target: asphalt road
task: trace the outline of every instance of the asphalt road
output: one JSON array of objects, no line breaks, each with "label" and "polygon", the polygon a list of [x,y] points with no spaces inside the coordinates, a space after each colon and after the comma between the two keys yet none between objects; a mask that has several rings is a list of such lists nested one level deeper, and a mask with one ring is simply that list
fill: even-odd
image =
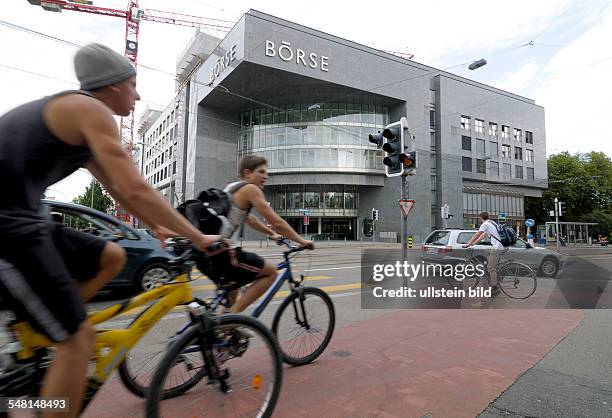
[{"label": "asphalt road", "polygon": [[[473,417],[480,413],[484,416],[577,417],[612,416],[612,311],[604,309],[577,311],[496,309],[495,314],[477,309],[490,306],[472,306],[472,310],[428,310],[362,309],[360,274],[361,248],[356,246],[324,247],[304,254],[292,263],[295,275],[305,274],[305,284],[323,289],[332,297],[336,310],[336,331],[330,347],[318,362],[306,367],[286,370],[285,384],[276,416],[308,416],[294,400],[301,397],[310,405],[320,405],[319,414],[330,416],[442,416]],[[87,417],[120,416],[111,406],[120,407],[121,416],[142,416],[142,402],[129,396],[116,379],[111,379],[87,412]],[[572,279],[588,279],[592,271],[610,276],[612,269],[612,250],[607,247],[569,248],[563,250],[567,265],[574,268]],[[399,346],[407,347],[405,357],[390,357],[400,363],[392,367],[394,371],[403,370],[391,386],[385,386],[394,400],[411,399],[409,404],[390,404],[386,408],[376,399],[364,395],[378,388],[368,388],[368,375],[350,377],[391,362],[388,352]],[[159,323],[134,349],[132,355],[138,358],[150,352],[153,346],[160,345],[185,322],[185,313],[177,309]],[[539,278],[537,290],[531,301],[544,300],[554,293],[566,295],[559,286],[560,280]],[[214,294],[214,285],[194,271],[193,291],[196,296],[203,298]],[[456,375],[457,367],[465,367],[466,377],[474,369],[479,376],[499,376],[477,390],[469,385],[478,383],[472,375],[462,384],[462,375]],[[259,319],[270,326],[275,309],[287,293],[283,288]],[[110,328],[126,327],[140,310],[136,310],[105,323]],[[316,382],[326,379],[333,369],[338,368],[338,384],[326,390]],[[279,261],[280,247],[260,248],[253,249],[270,260]],[[450,344],[455,345],[452,352],[446,352],[447,367],[434,373],[442,358],[437,351]],[[89,304],[88,310],[98,310],[118,302],[108,297]],[[360,404],[360,414],[348,406],[331,409],[328,402],[347,402],[352,395],[354,405]],[[608,286],[597,299],[597,308],[612,307],[607,305],[612,286]],[[501,340],[513,346],[503,356],[495,355]],[[373,351],[377,345],[388,348],[384,358],[378,359]],[[484,351],[483,357],[476,362],[469,356],[475,350]],[[342,361],[347,354],[356,363],[354,370]],[[307,392],[295,389],[308,380],[312,382]],[[457,398],[457,386],[468,388]],[[359,347],[373,344],[372,349],[361,352]],[[456,405],[455,409],[441,409],[443,404]],[[427,370],[412,376],[420,365]],[[377,248],[397,248],[391,245],[378,245]],[[411,386],[418,381],[422,392]],[[501,309],[508,298],[500,298]],[[420,378],[432,383],[431,389]],[[578,274],[588,265],[584,275]],[[491,345],[483,347],[484,339]]]}]

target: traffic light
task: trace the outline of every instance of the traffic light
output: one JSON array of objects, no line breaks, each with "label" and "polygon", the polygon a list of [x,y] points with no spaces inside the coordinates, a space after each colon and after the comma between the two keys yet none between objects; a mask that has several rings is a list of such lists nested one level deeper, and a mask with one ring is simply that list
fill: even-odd
[{"label": "traffic light", "polygon": [[382,133],[379,130],[378,133],[374,134],[369,134],[368,138],[369,140],[369,142],[376,144],[377,148],[381,148],[383,144],[384,141]]},{"label": "traffic light", "polygon": [[382,135],[384,138],[384,143],[381,148],[388,154],[383,160],[383,164],[385,165],[385,173],[387,177],[400,176],[403,172],[403,165],[400,156],[404,151],[404,130],[401,122],[394,122],[394,123],[387,125],[383,131]]},{"label": "traffic light", "polygon": [[558,201],[558,216],[563,216],[563,212],[565,208],[562,206],[566,203]]},{"label": "traffic light", "polygon": [[372,211],[372,220],[377,221],[378,221],[379,217],[378,216],[378,210],[373,208]]},{"label": "traffic light", "polygon": [[416,170],[417,166],[417,153],[415,149],[406,153],[402,153],[399,158],[402,163],[404,167],[404,172],[408,174],[412,173]]}]

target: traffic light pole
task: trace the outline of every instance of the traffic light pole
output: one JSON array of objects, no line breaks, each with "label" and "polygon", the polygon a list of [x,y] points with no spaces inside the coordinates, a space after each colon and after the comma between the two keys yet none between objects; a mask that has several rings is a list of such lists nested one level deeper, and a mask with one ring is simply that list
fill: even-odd
[{"label": "traffic light pole", "polygon": [[[402,257],[403,261],[406,261],[408,257],[407,238],[408,233],[407,216],[401,211],[402,216],[401,225],[401,235]],[[407,174],[402,174],[401,179],[401,200],[408,200],[408,187]]]},{"label": "traffic light pole", "polygon": [[554,202],[555,221],[556,239],[555,237],[556,244],[557,250],[560,244],[560,240],[559,219],[559,202],[557,197],[555,197]]}]

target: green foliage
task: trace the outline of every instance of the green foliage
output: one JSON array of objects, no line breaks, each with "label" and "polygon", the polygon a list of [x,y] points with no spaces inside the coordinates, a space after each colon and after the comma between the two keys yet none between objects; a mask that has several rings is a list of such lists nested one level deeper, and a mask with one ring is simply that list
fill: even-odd
[{"label": "green foliage", "polygon": [[525,198],[526,217],[535,218],[537,225],[552,220],[548,213],[554,209],[554,197],[565,203],[564,211],[561,221],[572,221],[597,222],[601,224],[595,228],[589,228],[590,235],[607,234],[612,230],[610,220],[612,216],[612,161],[605,153],[597,152],[571,154],[565,152],[548,157],[548,171],[549,189],[543,192],[542,198]]},{"label": "green foliage", "polygon": [[[104,191],[99,182],[92,180],[92,181],[83,194],[73,199],[73,203],[79,204],[84,206],[91,207],[107,214],[114,205],[112,198]],[[93,201],[92,198],[92,188],[93,190]]]}]

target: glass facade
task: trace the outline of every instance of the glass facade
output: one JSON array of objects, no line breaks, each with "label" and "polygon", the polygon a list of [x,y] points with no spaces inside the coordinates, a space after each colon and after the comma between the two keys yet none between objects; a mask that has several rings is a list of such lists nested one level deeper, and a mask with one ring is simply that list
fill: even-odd
[{"label": "glass facade", "polygon": [[293,105],[283,106],[273,109],[257,109],[241,113],[241,126],[239,134],[238,149],[239,157],[250,154],[263,155],[268,161],[268,167],[271,173],[296,170],[313,169],[320,171],[341,169],[345,171],[378,172],[384,171],[381,151],[368,141],[368,135],[378,130],[382,130],[388,122],[388,109],[382,106],[348,103],[323,103],[314,105]]},{"label": "glass facade", "polygon": [[500,213],[504,213],[506,216],[524,218],[524,200],[522,196],[518,196],[495,194],[479,193],[463,192],[463,202],[464,216],[469,215],[478,215],[485,210],[491,215],[496,217]]},{"label": "glass facade", "polygon": [[299,210],[304,208],[313,209],[331,209],[356,210],[359,206],[359,194],[356,186],[344,185],[289,185],[274,187],[272,200],[274,209],[278,211],[295,210]]}]

